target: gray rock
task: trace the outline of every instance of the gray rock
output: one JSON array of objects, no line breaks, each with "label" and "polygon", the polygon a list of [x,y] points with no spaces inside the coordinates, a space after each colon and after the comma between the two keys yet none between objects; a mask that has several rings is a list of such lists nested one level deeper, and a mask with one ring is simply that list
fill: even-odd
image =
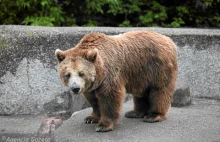
[{"label": "gray rock", "polygon": [[49,103],[45,103],[44,106],[44,113],[45,113],[50,117],[61,117],[63,119],[68,119],[72,114],[74,112],[84,109],[88,107],[90,107],[90,105],[85,98],[81,95],[75,95],[71,92],[73,91],[66,91],[61,94],[57,95],[54,100],[50,101]]},{"label": "gray rock", "polygon": [[[219,136],[220,129],[220,117],[219,113],[220,109],[219,100],[197,99],[193,99],[193,105],[186,108],[178,108],[172,107],[169,112],[167,119],[161,122],[155,123],[145,123],[140,119],[129,119],[124,117],[124,113],[129,110],[133,108],[132,102],[130,101],[124,105],[122,114],[119,123],[114,131],[105,133],[100,133],[94,132],[96,124],[84,124],[83,119],[85,117],[91,113],[91,108],[85,109],[76,113],[69,119],[63,122],[63,125],[56,130],[54,135],[57,141],[58,142],[77,142],[86,141],[90,142],[94,141],[101,142],[106,141],[131,142],[138,141],[136,142],[155,141],[153,142],[162,141],[168,142],[187,141],[220,141],[220,134]],[[40,116],[30,116],[24,115],[22,116],[0,116],[0,142],[3,135],[4,136],[9,136],[10,138],[17,137],[22,137],[29,138],[36,137],[35,134],[40,130],[41,122],[45,119]]]},{"label": "gray rock", "polygon": [[[43,116],[29,115],[23,115],[21,116],[0,116],[0,132],[0,136],[2,136],[1,134],[4,133],[10,134],[14,133],[23,134],[37,134],[38,130],[40,127],[42,120],[44,119]],[[1,141],[1,137],[0,137],[0,141]]]},{"label": "gray rock", "polygon": [[59,118],[51,117],[52,118],[47,118],[42,121],[41,124],[40,128],[38,130],[38,135],[40,136],[44,136],[53,137],[55,130],[59,128],[63,123],[63,120]]},{"label": "gray rock", "polygon": [[133,95],[132,94],[128,94],[128,92],[125,97],[124,103],[125,102],[127,102],[133,99]]},{"label": "gray rock", "polygon": [[177,78],[176,85],[176,89],[173,95],[173,99],[172,106],[174,107],[178,107],[187,106],[191,104],[191,100],[190,89],[189,85],[181,78]]},{"label": "gray rock", "polygon": [[72,99],[71,103],[71,107],[72,113],[86,108],[89,107],[90,107],[90,105],[85,98],[81,95],[75,95],[71,92]]},{"label": "gray rock", "polygon": [[[220,129],[220,121],[219,116],[220,107],[219,102],[215,100],[199,99],[199,103],[195,103],[195,105],[192,105],[187,108],[178,108],[172,107],[169,112],[166,120],[156,123],[146,123],[139,119],[129,119],[124,117],[125,112],[132,109],[133,106],[131,102],[126,103],[123,108],[123,110],[119,124],[116,127],[114,131],[109,132],[105,133],[95,132],[95,128],[96,124],[84,124],[83,119],[91,113],[91,108],[85,109],[79,112],[74,115],[63,124],[60,128],[55,131],[55,138],[57,142],[108,142],[144,142],[148,141],[153,142],[160,142],[162,141],[167,142],[190,141],[220,141],[220,134],[219,136]],[[194,100],[194,101],[198,102],[198,100]]]},{"label": "gray rock", "polygon": [[32,60],[25,58],[20,62],[18,62],[18,66],[17,70],[13,73],[7,70],[6,74],[0,77],[0,83],[1,81],[0,88],[0,115],[26,114],[36,114],[41,112],[44,110],[43,107],[44,104],[49,102],[54,99],[56,94],[61,94],[68,89],[61,83],[57,73],[55,69],[50,68],[46,68],[44,64],[39,60],[36,59]]},{"label": "gray rock", "polygon": [[63,93],[56,96],[55,99],[49,102],[44,104],[43,107],[45,111],[46,114],[50,117],[59,117],[57,116],[64,118],[62,119],[67,119],[71,116],[72,112],[71,107],[71,102],[72,98],[70,92],[71,91],[65,91],[67,92],[63,92]]},{"label": "gray rock", "polygon": [[13,141],[18,141],[22,142],[35,141],[35,142],[40,141],[55,142],[52,135],[56,128],[57,129],[59,127],[62,122],[60,120],[56,119],[54,119],[53,123],[49,123],[51,122],[43,116],[31,115],[21,115],[19,116],[0,116],[0,142]]}]

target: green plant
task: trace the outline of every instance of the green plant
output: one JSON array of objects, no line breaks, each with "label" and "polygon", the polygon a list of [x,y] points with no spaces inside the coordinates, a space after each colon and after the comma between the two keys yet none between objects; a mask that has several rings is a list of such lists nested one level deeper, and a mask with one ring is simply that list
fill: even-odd
[{"label": "green plant", "polygon": [[155,26],[159,25],[164,22],[167,18],[166,10],[165,6],[162,5],[155,1],[152,2],[147,4],[146,6],[150,8],[145,10],[144,9],[144,14],[140,15],[139,17],[140,23],[139,21],[140,25],[147,26]]},{"label": "green plant", "polygon": [[85,24],[82,26],[89,27],[93,27],[97,25],[98,24],[94,21],[90,20]]},{"label": "green plant", "polygon": [[176,28],[182,26],[180,25],[184,24],[186,23],[181,19],[183,18],[173,18],[173,22],[169,25],[168,26]]},{"label": "green plant", "polygon": [[128,27],[147,26],[177,27],[220,27],[220,0],[195,0],[177,1],[173,0],[169,1],[155,0],[83,0],[15,0],[0,0],[0,24],[18,24],[42,26],[112,26]]},{"label": "green plant", "polygon": [[120,25],[119,23],[119,27],[131,27],[132,25],[131,26],[130,21],[127,20],[123,21]]},{"label": "green plant", "polygon": [[[65,21],[65,14],[62,10],[62,9],[61,5],[57,3],[53,0],[16,0],[14,3],[13,1],[1,0],[0,2],[1,4],[0,9],[1,7],[2,11],[0,15],[0,22],[2,18],[2,24],[12,24],[10,23],[21,24],[39,26],[58,26],[62,25]],[[69,18],[66,18],[69,22],[71,22]],[[74,18],[72,21],[73,21],[74,24]]]},{"label": "green plant", "polygon": [[128,27],[132,26],[131,21],[136,18],[133,17],[134,12],[135,13],[139,13],[141,10],[141,8],[140,7],[144,4],[141,1],[137,0],[116,0],[113,2],[109,3],[109,9],[107,11],[108,14],[112,14],[113,16],[120,15],[121,15],[122,19],[123,22],[119,24],[120,28],[122,26]]},{"label": "green plant", "polygon": [[[43,26],[49,26],[60,25],[64,20],[63,13],[61,9],[61,6],[57,4],[52,0],[41,0],[37,2],[41,3],[39,5],[40,10],[36,12],[36,13],[31,16],[26,17],[22,23],[26,25],[31,25],[38,26],[36,25]],[[21,1],[23,0],[18,0]]]}]

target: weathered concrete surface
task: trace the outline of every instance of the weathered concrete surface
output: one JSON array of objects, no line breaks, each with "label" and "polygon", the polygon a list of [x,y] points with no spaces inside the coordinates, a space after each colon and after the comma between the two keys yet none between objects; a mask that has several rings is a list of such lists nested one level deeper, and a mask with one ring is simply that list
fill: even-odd
[{"label": "weathered concrete surface", "polygon": [[[19,64],[15,72],[7,71],[0,79],[1,82],[0,87],[0,114],[30,114],[36,112],[42,111],[42,106],[46,103],[54,99],[56,94],[61,94],[67,90],[60,82],[59,78],[56,75],[57,73],[55,69],[47,68],[39,60],[35,59],[27,59],[24,54],[24,57]],[[7,66],[8,64],[3,65]]]},{"label": "weathered concrete surface", "polygon": [[[23,116],[0,116],[0,134],[6,133],[9,134],[19,133],[20,134],[37,134],[39,127],[40,129],[41,122],[42,122],[44,118],[40,116],[30,115],[29,116],[25,115]],[[1,137],[0,140],[1,142]]]},{"label": "weathered concrete surface", "polygon": [[[42,27],[14,26],[6,26],[2,25],[0,28],[0,85],[0,115],[23,114],[34,114],[48,111],[43,107],[51,103],[58,96],[66,93],[69,90],[63,85],[62,85],[58,76],[56,66],[56,61],[54,55],[55,49],[59,48],[64,50],[74,46],[86,34],[92,32],[103,32],[107,34],[118,34],[133,30],[151,30],[170,36],[178,46],[178,50],[179,76],[185,78],[188,83],[189,83],[192,96],[205,97],[220,99],[220,64],[218,64],[220,61],[220,30],[216,29],[180,29],[158,28],[117,28],[99,27],[95,28],[75,27],[56,28]],[[67,106],[72,110],[77,110],[75,107],[80,109],[85,107],[84,103],[72,103],[72,105]],[[74,95],[72,100],[76,100]]]},{"label": "weathered concrete surface", "polygon": [[63,119],[67,119],[71,116],[73,112],[81,110],[90,106],[90,105],[85,99],[82,95],[74,95],[71,91],[67,91],[62,94],[55,96],[55,99],[45,104],[44,103],[43,109],[44,107],[44,113],[45,113],[50,117],[56,116],[57,117],[59,116],[63,118]]},{"label": "weathered concrete surface", "polygon": [[55,132],[55,138],[57,142],[115,142],[113,141],[122,142],[162,142],[188,142],[219,142],[220,140],[220,102],[216,100],[196,99],[192,106],[181,108],[174,108],[172,107],[169,113],[168,118],[164,121],[156,123],[145,123],[140,120],[142,119],[129,119],[124,117],[125,112],[131,109],[133,105],[130,102],[124,105],[123,112],[119,123],[114,131],[109,132],[105,133],[101,133],[95,132],[95,128],[96,124],[84,124],[83,119],[91,113],[91,108],[80,111],[76,115],[72,116],[69,120],[65,121],[63,125]]},{"label": "weathered concrete surface", "polygon": [[173,107],[180,107],[187,106],[191,104],[191,99],[190,88],[188,84],[187,85],[187,81],[186,83],[183,78],[178,77],[176,83],[176,89],[173,95],[173,99],[172,104]]},{"label": "weathered concrete surface", "polygon": [[190,90],[192,95],[198,97],[205,97],[217,99],[220,99],[220,63],[220,37],[219,35],[219,39],[216,39],[216,43],[214,44],[207,39],[205,40],[211,45],[206,45],[206,49],[199,49],[195,47],[198,45],[186,45],[182,47],[180,45],[178,49],[178,54],[179,76],[184,77],[186,80],[190,85]]},{"label": "weathered concrete surface", "polygon": [[[52,134],[45,135],[42,133],[42,122],[45,122],[46,117],[42,116],[30,115],[22,115],[18,116],[0,116],[0,142],[54,142],[53,135],[53,131]],[[46,126],[43,130],[45,133],[47,129],[54,129],[52,128],[46,128]]]},{"label": "weathered concrete surface", "polygon": [[[140,120],[142,119],[129,119],[124,117],[124,113],[128,110],[132,109],[133,106],[132,101],[130,101],[124,105],[123,110],[120,121],[115,130],[116,131],[105,133],[100,133],[94,132],[96,124],[84,124],[83,121],[84,117],[85,117],[91,113],[91,108],[80,111],[74,115],[68,120],[64,121],[63,125],[55,131],[55,137],[57,140],[57,142],[83,142],[81,141],[90,142],[111,142],[115,141],[120,142],[147,142],[145,141],[154,142],[160,141],[167,142],[183,142],[187,141],[194,142],[210,142],[220,142],[220,100],[196,99],[194,98],[191,106],[182,108],[176,108],[172,107],[169,112],[168,117],[165,121],[158,123],[145,123]],[[24,116],[0,116],[0,142],[5,142],[1,138],[5,136],[12,138],[16,137],[19,138],[27,138],[35,136],[40,127],[41,123],[45,118],[41,116]],[[53,139],[53,136],[48,138]]]}]

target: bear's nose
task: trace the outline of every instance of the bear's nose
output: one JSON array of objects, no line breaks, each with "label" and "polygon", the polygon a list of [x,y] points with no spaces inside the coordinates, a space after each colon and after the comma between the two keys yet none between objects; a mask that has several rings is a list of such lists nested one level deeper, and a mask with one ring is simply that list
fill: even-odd
[{"label": "bear's nose", "polygon": [[78,94],[80,90],[80,86],[76,84],[75,83],[71,89],[73,92],[73,93]]}]

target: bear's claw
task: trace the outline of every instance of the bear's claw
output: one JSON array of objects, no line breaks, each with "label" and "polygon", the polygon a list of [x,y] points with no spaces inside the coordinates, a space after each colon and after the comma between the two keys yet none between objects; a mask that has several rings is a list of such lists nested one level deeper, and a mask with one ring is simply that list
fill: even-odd
[{"label": "bear's claw", "polygon": [[92,116],[89,116],[85,118],[84,121],[86,124],[94,124],[99,122],[100,121]]}]

